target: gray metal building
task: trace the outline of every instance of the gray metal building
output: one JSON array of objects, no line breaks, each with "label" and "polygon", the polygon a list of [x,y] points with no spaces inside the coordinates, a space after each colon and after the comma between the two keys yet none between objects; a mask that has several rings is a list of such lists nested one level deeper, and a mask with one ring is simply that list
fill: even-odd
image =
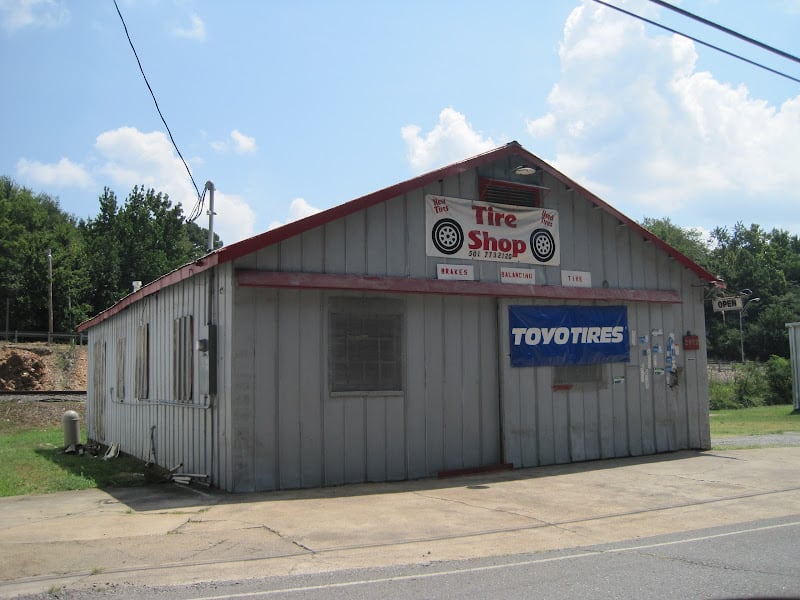
[{"label": "gray metal building", "polygon": [[168,468],[182,462],[184,472],[208,475],[213,486],[232,491],[269,490],[415,478],[506,463],[524,467],[710,447],[703,300],[715,277],[514,141],[492,151],[415,178],[220,249],[145,286],[79,327],[89,336],[88,437]]}]

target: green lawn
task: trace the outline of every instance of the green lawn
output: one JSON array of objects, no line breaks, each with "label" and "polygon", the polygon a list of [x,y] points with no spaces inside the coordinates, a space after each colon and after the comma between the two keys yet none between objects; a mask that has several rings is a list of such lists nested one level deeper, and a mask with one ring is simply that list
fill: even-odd
[{"label": "green lawn", "polygon": [[710,423],[711,437],[724,437],[784,433],[788,431],[800,431],[800,413],[792,415],[793,407],[790,403],[789,405],[777,405],[729,410],[710,411]]},{"label": "green lawn", "polygon": [[106,462],[99,456],[63,454],[63,432],[61,428],[43,429],[31,429],[2,433],[0,440],[0,496],[36,494],[91,488],[126,487],[144,484],[144,466],[142,462],[129,456],[122,455]]}]

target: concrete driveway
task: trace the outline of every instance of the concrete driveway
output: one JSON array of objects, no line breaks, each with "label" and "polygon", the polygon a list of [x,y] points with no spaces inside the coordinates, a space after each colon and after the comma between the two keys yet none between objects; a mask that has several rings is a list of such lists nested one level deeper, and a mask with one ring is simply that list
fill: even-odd
[{"label": "concrete driveway", "polygon": [[109,491],[93,490],[0,499],[0,597],[109,584],[140,583],[164,585],[327,571],[349,568],[411,564],[571,548],[750,521],[755,519],[800,515],[800,447],[676,453],[520,470],[441,480],[356,485],[301,491],[234,495],[172,484]]}]

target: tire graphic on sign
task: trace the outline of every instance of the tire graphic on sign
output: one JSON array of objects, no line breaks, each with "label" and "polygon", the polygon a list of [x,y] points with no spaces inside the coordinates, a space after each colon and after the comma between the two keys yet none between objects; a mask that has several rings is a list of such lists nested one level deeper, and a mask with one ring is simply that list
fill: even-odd
[{"label": "tire graphic on sign", "polygon": [[556,247],[555,241],[551,233],[545,229],[537,229],[531,234],[530,243],[531,251],[536,259],[541,262],[549,262],[553,257],[555,253]]},{"label": "tire graphic on sign", "polygon": [[436,249],[443,254],[450,255],[457,253],[463,244],[464,240],[464,236],[462,228],[455,220],[447,218],[437,221],[432,228],[432,240]]}]

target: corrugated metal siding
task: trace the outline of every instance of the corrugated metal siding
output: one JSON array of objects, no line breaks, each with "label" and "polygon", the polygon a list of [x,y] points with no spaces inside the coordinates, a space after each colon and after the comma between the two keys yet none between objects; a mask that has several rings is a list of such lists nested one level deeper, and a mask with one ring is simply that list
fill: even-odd
[{"label": "corrugated metal siding", "polygon": [[367,481],[393,480],[432,475],[440,470],[492,464],[499,461],[499,408],[497,401],[496,310],[494,300],[452,297],[409,298],[405,300],[404,329],[405,365],[403,393],[330,394],[327,376],[328,302],[333,295],[323,292],[242,288],[237,291],[237,319],[233,336],[235,351],[233,419],[236,429],[233,489],[238,491],[318,486]]},{"label": "corrugated metal siding", "polygon": [[790,353],[793,384],[793,407],[795,411],[800,410],[800,323],[787,323],[790,345]]},{"label": "corrugated metal siding", "polygon": [[[638,345],[632,349],[631,363],[610,365],[610,376],[625,379],[595,391],[553,392],[550,368],[511,369],[508,365],[507,302],[498,299],[445,296],[410,296],[405,298],[406,373],[403,395],[330,396],[327,381],[327,292],[238,288],[233,312],[232,424],[237,436],[232,464],[233,490],[272,489],[427,476],[441,470],[490,464],[505,460],[528,466],[709,446],[705,352],[680,357],[679,385],[668,389],[665,375],[653,375],[653,353],[643,356]],[[542,204],[559,211],[562,267],[536,267],[536,284],[561,285],[561,269],[590,271],[594,287],[666,289],[681,290],[683,305],[629,304],[629,327],[640,335],[661,329],[665,334],[655,342],[663,347],[670,332],[679,343],[686,329],[705,339],[701,281],[609,215],[554,181],[537,179],[534,183],[554,186]],[[476,172],[464,172],[238,260],[236,268],[435,278],[438,259],[425,256],[424,195],[430,193],[477,199],[479,176],[504,178],[510,165],[497,164]],[[474,262],[476,280],[498,281],[500,262]],[[503,453],[500,446],[501,415],[504,429]]]},{"label": "corrugated metal siding", "polygon": [[[89,330],[92,353],[90,361],[94,368],[88,391],[88,410],[89,437],[106,444],[118,442],[122,451],[145,460],[155,460],[161,467],[170,468],[182,463],[181,472],[208,474],[216,485],[221,476],[215,469],[220,464],[219,449],[212,443],[216,410],[207,396],[209,366],[199,367],[203,359],[197,351],[193,352],[193,365],[183,365],[182,372],[191,375],[192,381],[174,382],[176,339],[174,328],[178,322],[178,340],[208,338],[207,317],[207,282],[212,273],[203,273],[151,296]],[[117,358],[113,360],[98,360],[97,353],[102,347],[115,349]],[[221,282],[221,292],[215,294],[215,300],[225,303],[225,283]],[[175,396],[176,390],[185,399],[190,387],[192,394],[191,403]],[[119,388],[120,381],[124,381],[124,390],[114,389],[110,384]],[[147,355],[146,361],[136,359]]]}]

